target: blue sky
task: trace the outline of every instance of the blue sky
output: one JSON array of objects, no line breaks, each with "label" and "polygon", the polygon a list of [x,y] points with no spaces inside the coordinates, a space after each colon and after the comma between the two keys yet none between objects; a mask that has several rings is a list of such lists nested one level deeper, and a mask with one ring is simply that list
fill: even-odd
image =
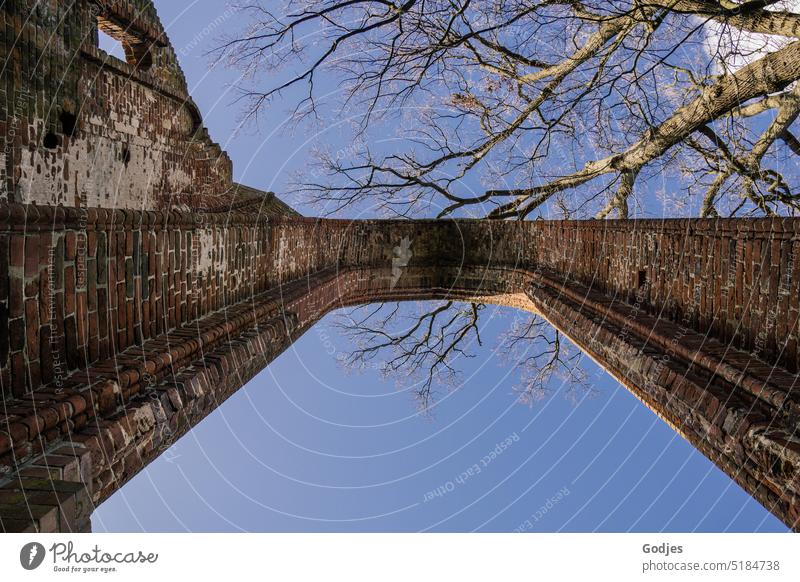
[{"label": "blue sky", "polygon": [[[565,399],[567,387],[553,381],[551,395],[530,407],[516,403],[513,388],[517,379],[513,368],[494,352],[500,335],[517,315],[508,309],[489,308],[481,323],[484,346],[472,349],[477,357],[461,360],[462,382],[455,390],[441,392],[431,415],[419,415],[409,388],[382,378],[378,370],[345,371],[338,362],[351,346],[327,317],[185,437],[97,509],[93,517],[93,531],[515,531],[787,531],[783,525],[593,363],[585,363],[594,388]],[[292,101],[277,102],[257,126],[238,127],[243,110],[230,86],[237,82],[237,73],[221,67],[211,69],[205,52],[213,47],[220,34],[246,25],[216,0],[179,2],[155,1],[211,135],[231,154],[237,181],[265,190],[286,191],[291,173],[305,168],[311,147],[327,141],[337,147],[336,131],[281,130]],[[336,94],[335,80],[325,78],[323,88]]]}]

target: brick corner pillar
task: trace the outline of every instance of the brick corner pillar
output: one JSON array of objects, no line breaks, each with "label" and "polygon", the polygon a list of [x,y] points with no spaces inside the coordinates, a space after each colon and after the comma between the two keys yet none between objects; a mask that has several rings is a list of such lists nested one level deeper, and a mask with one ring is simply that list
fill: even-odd
[{"label": "brick corner pillar", "polygon": [[91,514],[94,508],[91,490],[91,455],[89,450],[79,445],[64,445],[33,459],[11,477],[0,483],[0,531],[7,533],[87,533],[91,531]]},{"label": "brick corner pillar", "polygon": [[536,309],[718,467],[794,531],[800,531],[800,378],[798,374],[798,292],[800,288],[800,221],[784,219],[750,220],[620,222],[600,225],[559,225],[561,240],[572,247],[573,269],[539,264],[527,292]]}]

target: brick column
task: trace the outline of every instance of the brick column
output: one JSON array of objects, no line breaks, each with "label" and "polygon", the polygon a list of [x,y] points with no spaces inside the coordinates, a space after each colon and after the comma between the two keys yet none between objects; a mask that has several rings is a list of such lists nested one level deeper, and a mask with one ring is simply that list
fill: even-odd
[{"label": "brick column", "polygon": [[8,533],[50,533],[61,532],[84,533],[91,531],[90,516],[95,506],[92,498],[91,487],[92,482],[91,457],[89,450],[79,444],[54,447],[52,452],[38,456],[30,461],[0,488],[0,531]]},{"label": "brick column", "polygon": [[770,511],[796,531],[800,529],[800,438],[799,432],[798,376],[755,360],[751,355],[696,332],[685,324],[668,321],[645,313],[642,306],[614,299],[575,282],[537,273],[528,293],[536,309],[637,397]]}]

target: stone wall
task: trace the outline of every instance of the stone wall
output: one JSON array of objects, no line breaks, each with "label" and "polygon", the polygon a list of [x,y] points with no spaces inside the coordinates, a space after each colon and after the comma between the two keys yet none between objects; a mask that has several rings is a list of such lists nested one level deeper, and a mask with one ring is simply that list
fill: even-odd
[{"label": "stone wall", "polygon": [[[232,164],[227,154],[210,139],[199,112],[190,96],[174,51],[149,0],[121,1],[77,0],[70,2],[51,0],[6,0],[0,13],[0,27],[5,31],[0,46],[0,58],[5,63],[0,84],[0,99],[5,105],[0,111],[0,199],[8,202],[88,207],[165,209],[178,205],[195,209],[226,204],[232,184]],[[121,41],[127,55],[127,63],[99,49],[99,29]]]}]

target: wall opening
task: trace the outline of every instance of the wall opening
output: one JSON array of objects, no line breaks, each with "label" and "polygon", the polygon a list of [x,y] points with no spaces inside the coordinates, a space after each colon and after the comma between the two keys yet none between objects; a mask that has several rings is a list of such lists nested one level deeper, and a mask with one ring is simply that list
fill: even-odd
[{"label": "wall opening", "polygon": [[149,43],[138,35],[107,17],[102,15],[97,17],[98,41],[98,47],[114,57],[118,58],[139,69],[146,70],[152,66],[153,61]]},{"label": "wall opening", "polygon": [[105,32],[103,29],[98,27],[98,32],[99,48],[108,54],[126,62],[127,58],[122,43],[118,40]]},{"label": "wall opening", "polygon": [[67,111],[62,111],[59,117],[61,125],[62,132],[64,135],[72,137],[74,135],[77,125],[77,117],[73,114]]},{"label": "wall opening", "polygon": [[52,132],[48,132],[44,137],[43,142],[43,146],[48,149],[56,149],[60,144],[60,138],[56,134]]}]

